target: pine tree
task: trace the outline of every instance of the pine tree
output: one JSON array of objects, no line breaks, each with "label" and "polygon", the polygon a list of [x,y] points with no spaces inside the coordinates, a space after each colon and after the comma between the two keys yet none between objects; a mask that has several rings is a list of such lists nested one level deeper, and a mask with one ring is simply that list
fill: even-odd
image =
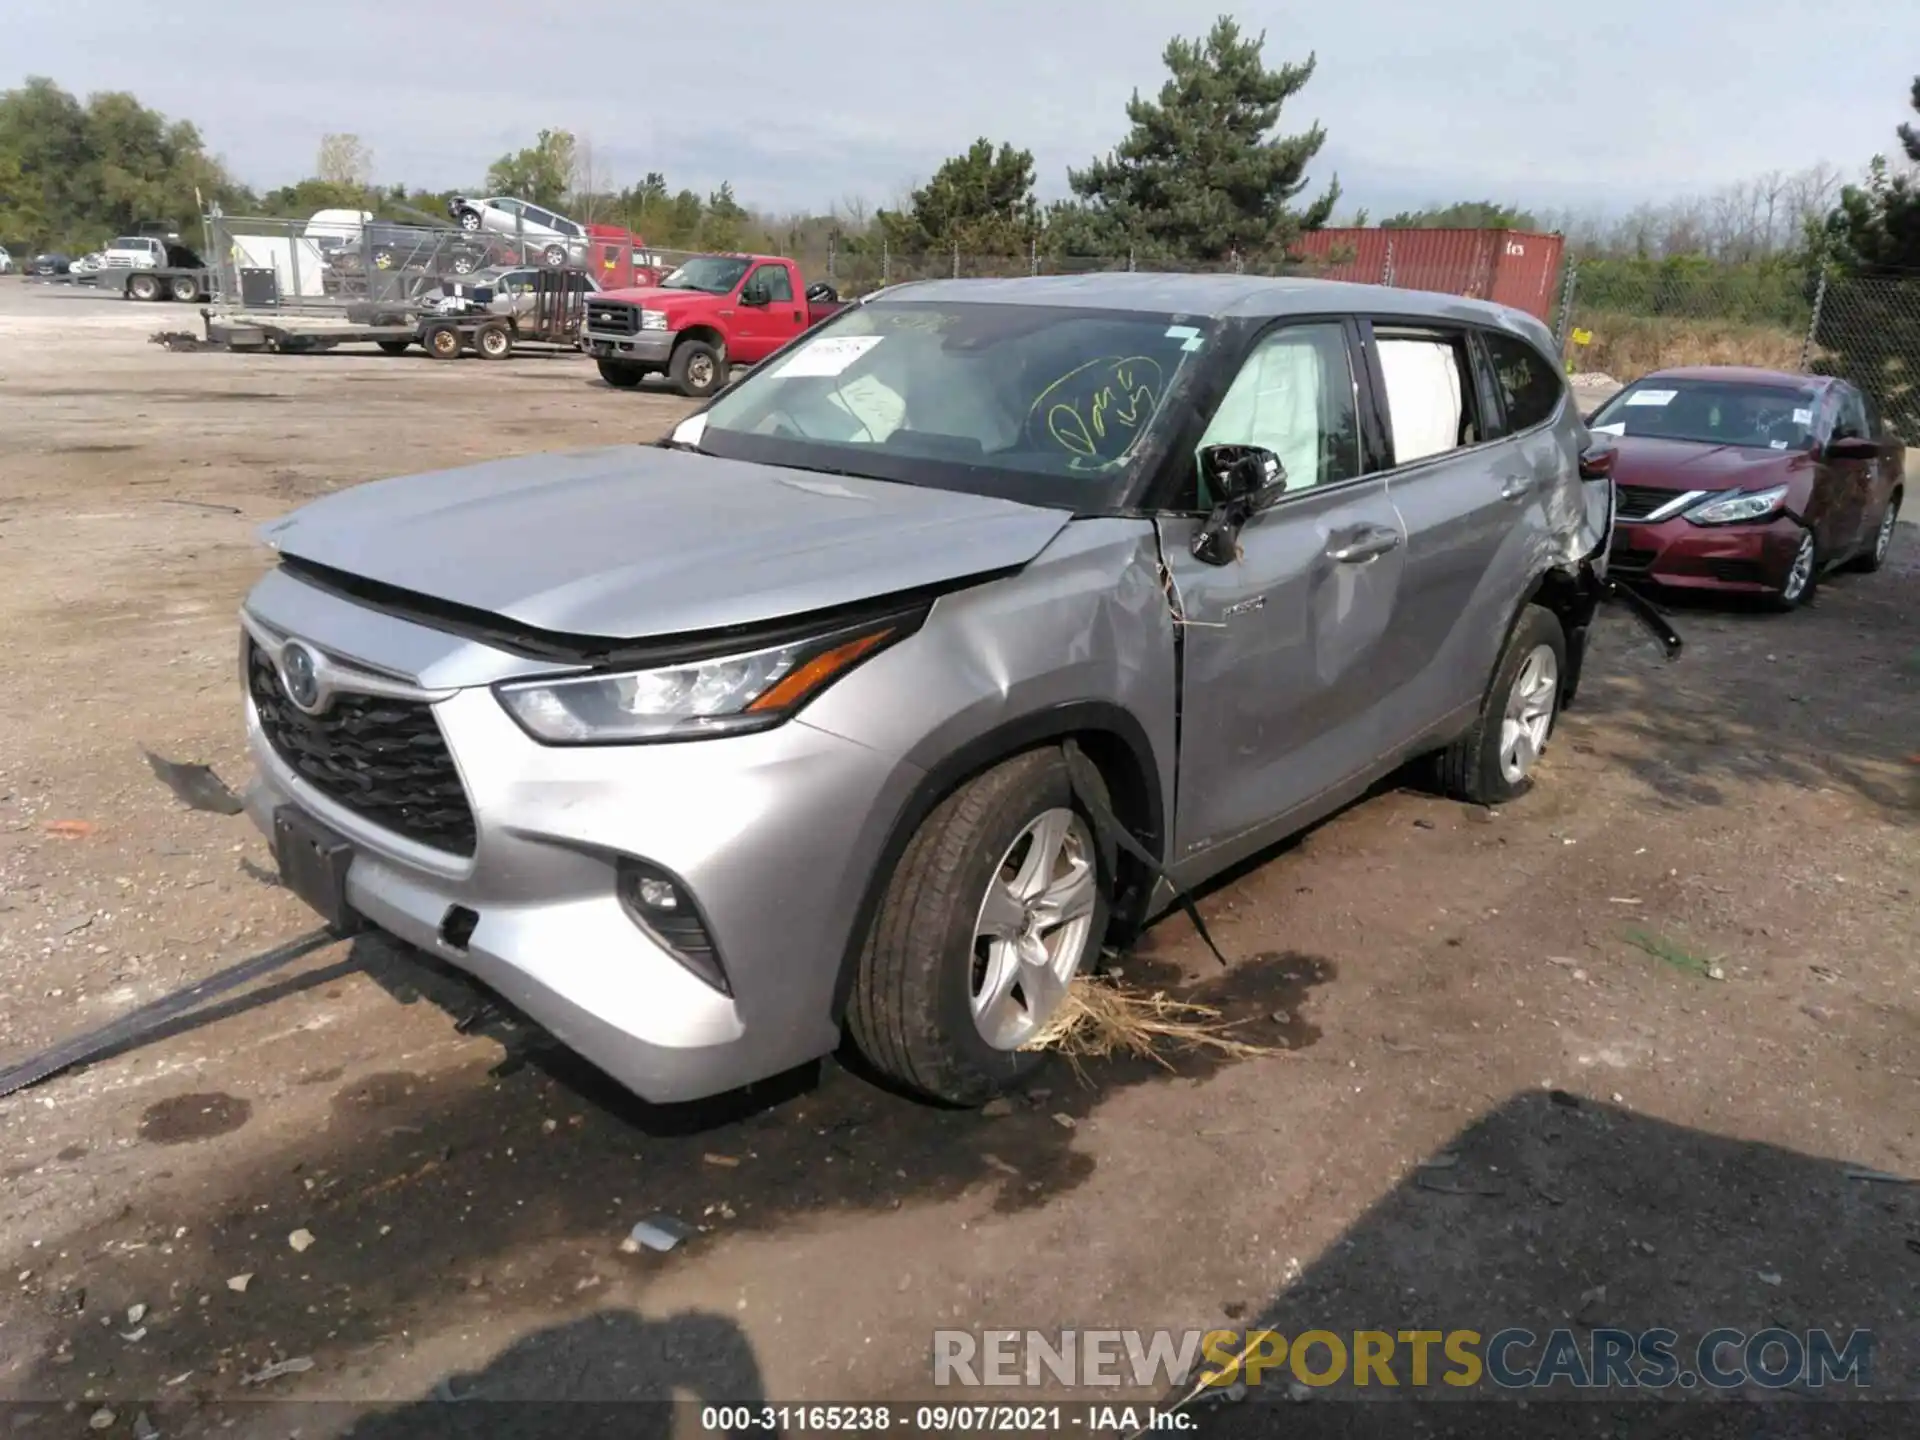
[{"label": "pine tree", "polygon": [[1262,60],[1266,34],[1246,38],[1235,21],[1222,15],[1204,40],[1172,39],[1162,55],[1170,74],[1155,103],[1135,93],[1126,110],[1133,129],[1112,154],[1068,175],[1083,214],[1058,216],[1064,232],[1104,232],[1107,244],[1147,255],[1204,262],[1281,253],[1300,231],[1325,225],[1340,194],[1336,177],[1322,196],[1297,213],[1287,206],[1307,188],[1306,168],[1323,146],[1326,132],[1317,124],[1297,135],[1273,135],[1283,107],[1313,77],[1315,58],[1269,70]]}]

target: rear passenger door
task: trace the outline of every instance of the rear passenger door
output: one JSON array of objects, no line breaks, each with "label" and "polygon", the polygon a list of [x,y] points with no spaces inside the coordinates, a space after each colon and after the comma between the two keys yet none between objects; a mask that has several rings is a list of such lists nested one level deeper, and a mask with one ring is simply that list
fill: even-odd
[{"label": "rear passenger door", "polygon": [[[1838,561],[1859,549],[1870,518],[1877,521],[1878,513],[1870,499],[1876,483],[1879,466],[1875,460],[1834,460],[1823,455],[1820,462],[1829,488],[1827,534],[1817,536],[1823,562]],[[1838,380],[1833,387],[1836,411],[1829,439],[1872,438],[1862,393],[1846,382]]]},{"label": "rear passenger door", "polygon": [[1183,624],[1181,730],[1173,858],[1206,866],[1206,854],[1284,829],[1278,822],[1376,764],[1386,748],[1384,714],[1397,682],[1382,660],[1407,561],[1402,532],[1381,477],[1369,467],[1355,349],[1359,332],[1349,321],[1292,321],[1270,330],[1256,343],[1208,424],[1200,444],[1254,444],[1275,452],[1285,469],[1285,493],[1251,517],[1239,534],[1239,558],[1223,566],[1198,561],[1190,546],[1212,499],[1194,479],[1183,512],[1159,518],[1161,549]]},{"label": "rear passenger door", "polygon": [[1368,327],[1367,350],[1390,449],[1386,491],[1409,535],[1405,580],[1382,660],[1387,669],[1405,681],[1396,708],[1395,740],[1410,745],[1453,723],[1482,699],[1517,604],[1535,569],[1548,534],[1543,507],[1564,462],[1551,423],[1564,390],[1546,357],[1515,337],[1429,323],[1403,324],[1379,318]]}]

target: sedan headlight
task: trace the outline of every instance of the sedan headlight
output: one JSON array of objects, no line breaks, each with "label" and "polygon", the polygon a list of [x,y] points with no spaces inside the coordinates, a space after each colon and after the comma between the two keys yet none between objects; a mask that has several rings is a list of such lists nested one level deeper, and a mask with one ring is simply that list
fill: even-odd
[{"label": "sedan headlight", "polygon": [[1685,518],[1697,525],[1720,525],[1756,521],[1766,518],[1781,509],[1789,488],[1782,485],[1762,491],[1721,496],[1701,504],[1686,513]]},{"label": "sedan headlight", "polygon": [[668,318],[665,312],[642,308],[640,315],[640,329],[644,331],[664,331],[668,329]]},{"label": "sedan headlight", "polygon": [[695,739],[768,728],[781,722],[865,659],[916,630],[924,612],[917,611],[755,650],[651,668],[509,683],[495,689],[503,706],[534,739],[547,744],[596,744]]}]

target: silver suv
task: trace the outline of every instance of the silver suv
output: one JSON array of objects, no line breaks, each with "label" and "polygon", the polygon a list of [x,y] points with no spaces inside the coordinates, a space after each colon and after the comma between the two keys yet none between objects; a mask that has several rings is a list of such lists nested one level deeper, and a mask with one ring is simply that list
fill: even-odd
[{"label": "silver suv", "polygon": [[245,601],[243,663],[255,777],[247,798],[292,888],[342,931],[368,922],[473,973],[644,1098],[672,1102],[717,1093],[826,1055],[846,1031],[879,1071],[932,1097],[979,1103],[1039,1062],[1032,1044],[1076,978],[1198,883],[1332,811],[1405,762],[1431,756],[1440,785],[1471,802],[1501,802],[1524,788],[1578,677],[1611,529],[1611,485],[1536,320],[1486,303],[1381,288],[1253,277],[1118,275],[911,284],[884,292],[795,341],[654,445],[537,455],[361,486],[320,500],[263,529],[281,560]]}]

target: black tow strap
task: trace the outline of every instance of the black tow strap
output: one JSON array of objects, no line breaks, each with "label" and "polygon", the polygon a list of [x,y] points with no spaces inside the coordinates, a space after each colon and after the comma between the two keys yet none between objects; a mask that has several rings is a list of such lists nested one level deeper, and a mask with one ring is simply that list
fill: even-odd
[{"label": "black tow strap", "polygon": [[1071,791],[1074,797],[1091,818],[1099,841],[1112,843],[1147,869],[1153,877],[1168,884],[1175,898],[1216,960],[1225,968],[1229,962],[1214,941],[1189,891],[1175,883],[1145,844],[1125,829],[1103,798],[1105,786],[1097,768],[1084,754],[1073,739],[1067,738],[1063,743]]},{"label": "black tow strap", "polygon": [[149,1003],[96,1030],[69,1039],[0,1073],[0,1098],[28,1088],[84,1062],[110,1052],[192,1010],[202,1002],[280,968],[340,938],[324,928],[243,961],[181,990]]}]

